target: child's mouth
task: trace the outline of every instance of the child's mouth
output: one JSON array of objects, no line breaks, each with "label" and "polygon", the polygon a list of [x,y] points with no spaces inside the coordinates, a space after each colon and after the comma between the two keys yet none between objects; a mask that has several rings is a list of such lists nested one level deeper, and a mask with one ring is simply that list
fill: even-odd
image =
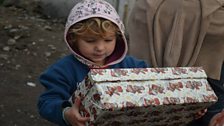
[{"label": "child's mouth", "polygon": [[104,54],[94,54],[93,56],[96,58],[104,58],[108,55]]}]

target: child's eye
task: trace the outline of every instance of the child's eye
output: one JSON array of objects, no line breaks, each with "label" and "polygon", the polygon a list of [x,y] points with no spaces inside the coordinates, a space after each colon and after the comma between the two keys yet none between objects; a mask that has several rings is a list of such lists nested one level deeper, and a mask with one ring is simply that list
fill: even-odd
[{"label": "child's eye", "polygon": [[92,43],[96,41],[97,40],[91,39],[87,40],[84,40],[88,43]]},{"label": "child's eye", "polygon": [[109,42],[113,41],[113,39],[107,39],[104,41]]}]

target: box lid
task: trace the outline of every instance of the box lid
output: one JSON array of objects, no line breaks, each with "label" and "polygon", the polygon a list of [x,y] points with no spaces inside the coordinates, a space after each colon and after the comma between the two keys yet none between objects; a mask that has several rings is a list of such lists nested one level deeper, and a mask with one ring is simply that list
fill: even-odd
[{"label": "box lid", "polygon": [[[170,111],[170,106],[180,109],[185,108],[184,114],[183,118],[188,117],[192,117],[192,113],[196,112],[200,109],[206,108],[216,102],[217,98],[214,92],[208,83],[206,74],[202,67],[170,67],[166,68],[141,68],[119,69],[93,69],[89,71],[88,77],[83,80],[78,87],[75,93],[74,97],[77,96],[81,98],[82,102],[82,111],[84,116],[90,114],[91,121],[97,121],[97,119],[101,120],[101,117],[106,118],[104,113],[109,113],[112,111],[119,114],[123,115],[123,110],[128,111],[143,109],[144,112],[151,116],[150,112],[153,108],[157,111],[164,112],[165,110],[168,114]],[[150,110],[148,112],[145,109]],[[145,114],[142,114],[144,118]],[[174,116],[169,118],[174,118]]]},{"label": "box lid", "polygon": [[118,81],[138,81],[157,80],[164,80],[183,79],[200,79],[207,78],[207,76],[205,72],[202,68],[203,67],[171,67],[167,68],[146,68],[118,69],[91,69],[88,75],[88,76],[91,81],[98,82],[106,82],[111,81],[109,82]]}]

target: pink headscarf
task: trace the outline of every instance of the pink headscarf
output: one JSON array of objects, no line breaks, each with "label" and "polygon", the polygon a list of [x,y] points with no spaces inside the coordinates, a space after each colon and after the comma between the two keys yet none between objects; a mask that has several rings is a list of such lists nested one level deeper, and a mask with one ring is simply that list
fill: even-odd
[{"label": "pink headscarf", "polygon": [[[64,39],[68,46],[71,51],[78,60],[92,68],[103,68],[107,66],[119,63],[125,56],[128,50],[127,43],[124,33],[124,26],[119,16],[113,6],[109,4],[109,3],[103,0],[82,0],[82,1],[75,5],[72,9],[68,17],[67,22],[65,27],[64,38]],[[68,38],[68,31],[72,26],[78,22],[91,18],[94,18],[92,17],[97,17],[106,19],[112,21],[113,23],[117,25],[120,30],[122,38],[117,40],[115,49],[112,55],[109,60],[108,60],[104,66],[99,66],[88,59],[78,54],[71,46],[71,44]]]}]

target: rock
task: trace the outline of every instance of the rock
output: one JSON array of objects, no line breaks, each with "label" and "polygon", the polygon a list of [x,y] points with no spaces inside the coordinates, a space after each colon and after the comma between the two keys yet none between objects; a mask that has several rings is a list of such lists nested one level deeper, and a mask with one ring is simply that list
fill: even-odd
[{"label": "rock", "polygon": [[52,31],[52,27],[51,27],[48,25],[44,26],[44,29],[50,31]]},{"label": "rock", "polygon": [[28,75],[27,78],[30,79],[33,77],[30,75]]},{"label": "rock", "polygon": [[28,30],[30,29],[26,26],[22,25],[18,25],[18,29],[19,28],[22,30]]},{"label": "rock", "polygon": [[36,42],[32,42],[32,45],[36,45]]},{"label": "rock", "polygon": [[16,36],[17,36],[18,32],[19,34],[19,29],[15,28],[11,27],[13,28],[8,29],[8,35],[13,38]]},{"label": "rock", "polygon": [[17,70],[22,66],[18,64],[17,64],[15,67],[16,71]]},{"label": "rock", "polygon": [[15,28],[13,28],[9,30],[10,33],[14,33],[19,32],[19,29]]},{"label": "rock", "polygon": [[45,52],[45,56],[48,57],[52,56],[51,55],[51,53],[49,52]]},{"label": "rock", "polygon": [[20,4],[20,0],[4,0],[3,2],[3,6],[7,7],[10,6],[14,6],[12,5],[18,6]]},{"label": "rock", "polygon": [[39,5],[39,11],[43,14],[49,17],[57,18],[59,19],[66,20],[69,13],[72,7],[81,0],[40,0]]},{"label": "rock", "polygon": [[40,42],[44,42],[45,40],[41,38],[42,39],[37,40]]},{"label": "rock", "polygon": [[4,48],[3,46],[3,51],[8,51],[6,52],[10,51],[10,47],[9,46],[5,46]]},{"label": "rock", "polygon": [[16,40],[14,39],[10,39],[7,41],[7,45],[11,46],[16,44]]},{"label": "rock", "polygon": [[20,50],[22,50],[27,49],[27,45],[25,44],[16,44],[15,49]]},{"label": "rock", "polygon": [[8,58],[9,56],[5,54],[0,54],[0,59],[8,60]]},{"label": "rock", "polygon": [[51,50],[56,50],[56,47],[53,45],[48,45],[48,48],[49,46]]},{"label": "rock", "polygon": [[34,115],[30,115],[30,118],[35,118],[35,116]]},{"label": "rock", "polygon": [[3,67],[5,65],[2,63],[0,63],[0,67]]},{"label": "rock", "polygon": [[4,29],[7,30],[8,35],[12,38],[17,39],[27,37],[31,36],[30,35],[30,31],[29,33],[30,29],[26,26],[23,25],[13,26],[8,25],[10,26],[5,26]]},{"label": "rock", "polygon": [[37,53],[35,52],[32,53],[33,56],[37,56]]},{"label": "rock", "polygon": [[0,54],[0,59],[8,60],[8,58],[9,56],[5,54]]},{"label": "rock", "polygon": [[32,82],[27,82],[27,85],[32,87],[36,87],[36,84]]},{"label": "rock", "polygon": [[15,110],[19,113],[23,112],[20,110],[22,109],[20,109]]},{"label": "rock", "polygon": [[12,25],[10,24],[6,26],[5,25],[4,29],[7,30],[12,28]]},{"label": "rock", "polygon": [[13,37],[15,38],[13,39],[17,40],[23,36],[17,35]]}]

